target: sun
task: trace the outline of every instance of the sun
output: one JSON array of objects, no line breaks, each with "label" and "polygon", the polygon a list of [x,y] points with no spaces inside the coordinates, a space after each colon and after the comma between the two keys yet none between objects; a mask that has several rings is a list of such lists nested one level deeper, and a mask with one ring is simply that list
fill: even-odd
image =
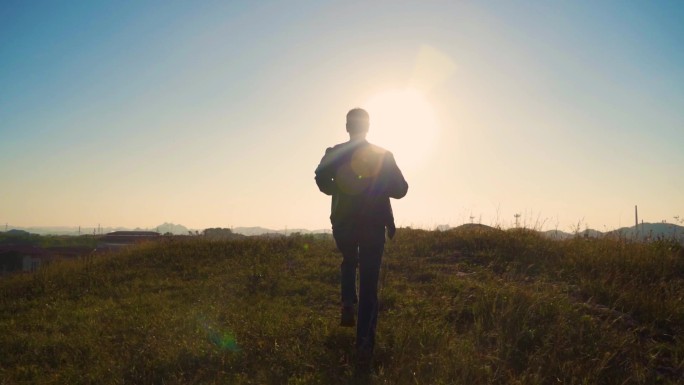
[{"label": "sun", "polygon": [[375,95],[369,99],[364,105],[370,116],[370,127],[368,135],[369,141],[394,153],[396,159],[400,167],[414,168],[420,166],[429,156],[437,139],[439,126],[432,107],[423,94],[413,89],[404,89],[383,92]]}]

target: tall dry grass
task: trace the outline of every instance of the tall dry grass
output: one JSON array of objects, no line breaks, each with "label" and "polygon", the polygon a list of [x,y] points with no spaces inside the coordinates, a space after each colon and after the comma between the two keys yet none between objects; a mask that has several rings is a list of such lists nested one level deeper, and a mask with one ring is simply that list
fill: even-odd
[{"label": "tall dry grass", "polygon": [[553,242],[530,230],[477,229],[440,232],[400,229],[396,241],[388,243],[381,273],[380,316],[373,373],[361,378],[354,370],[353,330],[338,327],[338,271],[340,259],[331,238],[297,235],[279,239],[252,238],[228,241],[208,241],[197,238],[168,239],[104,256],[55,264],[37,274],[17,276],[0,281],[0,383],[75,384],[99,383],[122,384],[349,384],[353,383],[412,384],[677,384],[684,374],[684,273],[684,258],[678,245],[665,242],[643,244],[617,239],[576,239]]}]

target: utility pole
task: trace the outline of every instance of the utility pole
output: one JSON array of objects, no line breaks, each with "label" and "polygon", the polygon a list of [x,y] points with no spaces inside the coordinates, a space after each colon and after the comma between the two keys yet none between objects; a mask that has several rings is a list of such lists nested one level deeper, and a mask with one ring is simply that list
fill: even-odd
[{"label": "utility pole", "polygon": [[635,207],[635,227],[638,226],[639,223],[638,218],[638,208],[636,204]]},{"label": "utility pole", "polygon": [[638,239],[639,231],[639,226],[638,228],[639,223],[638,218],[638,209],[636,204],[635,206],[635,239]]},{"label": "utility pole", "polygon": [[677,239],[677,234],[676,236],[677,227],[679,222],[679,218],[680,218],[678,215],[673,217],[675,219],[675,223],[673,226],[673,238],[676,242]]}]

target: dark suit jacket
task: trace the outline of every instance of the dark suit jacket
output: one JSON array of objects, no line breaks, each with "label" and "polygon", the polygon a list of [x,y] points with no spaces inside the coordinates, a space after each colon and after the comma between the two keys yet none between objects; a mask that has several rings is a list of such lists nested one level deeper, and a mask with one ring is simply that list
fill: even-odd
[{"label": "dark suit jacket", "polygon": [[344,142],[327,150],[315,172],[315,180],[321,192],[332,196],[331,213],[330,219],[333,227],[337,226],[367,224],[381,224],[389,227],[392,232],[394,228],[394,219],[389,198],[399,199],[405,196],[408,189],[408,185],[396,163],[392,153],[365,140]]}]

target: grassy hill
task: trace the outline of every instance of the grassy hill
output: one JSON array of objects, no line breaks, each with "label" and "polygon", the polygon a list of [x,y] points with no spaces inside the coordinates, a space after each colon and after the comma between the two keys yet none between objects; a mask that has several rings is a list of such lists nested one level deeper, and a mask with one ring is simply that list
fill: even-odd
[{"label": "grassy hill", "polygon": [[529,231],[484,231],[472,230],[436,232],[400,229],[395,241],[388,244],[380,280],[380,311],[374,371],[364,378],[354,374],[353,330],[338,327],[339,306],[338,271],[340,258],[331,239],[318,236],[295,236],[267,239],[250,238],[222,241],[171,238],[106,255],[54,264],[36,274],[13,276],[0,282],[0,384],[31,383],[46,384],[346,384],[677,384],[684,374],[684,253],[678,245],[664,241],[646,244],[606,239],[574,239],[556,242]]}]

